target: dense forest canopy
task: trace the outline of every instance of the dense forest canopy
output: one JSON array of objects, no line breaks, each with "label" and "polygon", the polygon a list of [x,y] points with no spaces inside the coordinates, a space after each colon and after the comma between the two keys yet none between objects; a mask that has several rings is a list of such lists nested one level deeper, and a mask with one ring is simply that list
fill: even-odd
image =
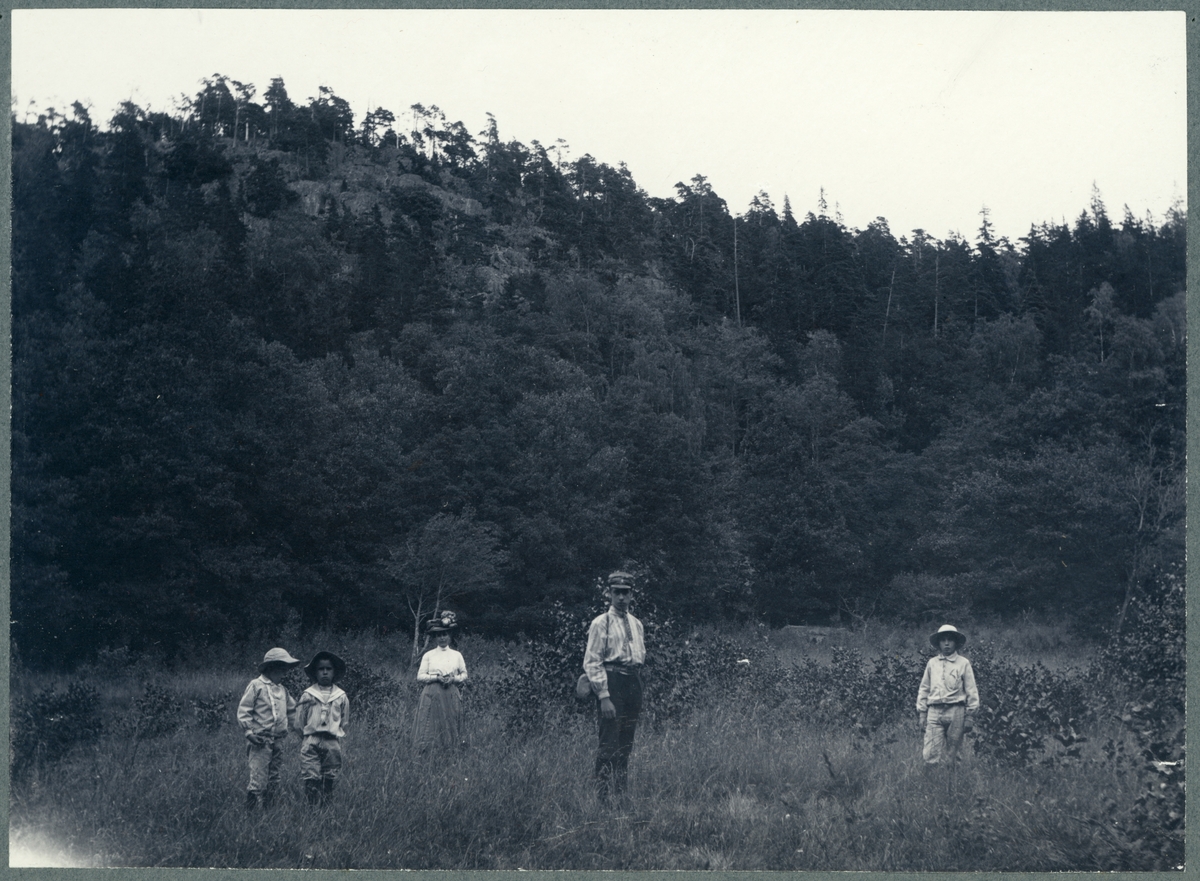
[{"label": "dense forest canopy", "polygon": [[27,661],[72,661],[106,646],[218,641],[294,614],[302,625],[411,631],[415,615],[448,601],[480,632],[531,632],[548,602],[590,607],[597,574],[621,564],[645,574],[645,604],[696,621],[757,619],[775,625],[886,615],[900,620],[1041,613],[1092,631],[1115,626],[1127,602],[1183,560],[1185,212],[1175,205],[1162,218],[1110,217],[1098,193],[1072,225],[1037,224],[1017,243],[995,235],[984,210],[975,238],[894,235],[884,218],[852,230],[822,203],[802,217],[762,193],[739,215],[697,174],[668,199],[648,198],[625,167],[502,139],[496,119],[475,136],[435,107],[369,111],[357,127],[350,106],[328,89],[299,105],[276,78],[257,102],[255,86],[214,75],[178,114],[151,113],[127,102],[102,129],[81,105],[13,126],[13,640]]}]

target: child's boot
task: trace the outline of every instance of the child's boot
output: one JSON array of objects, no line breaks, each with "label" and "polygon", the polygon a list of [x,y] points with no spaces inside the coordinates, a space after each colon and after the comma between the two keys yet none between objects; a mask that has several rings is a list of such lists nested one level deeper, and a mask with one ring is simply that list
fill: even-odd
[{"label": "child's boot", "polygon": [[325,778],[323,781],[323,800],[326,802],[332,801],[336,780],[332,778]]},{"label": "child's boot", "polygon": [[320,803],[322,797],[321,786],[321,781],[317,780],[307,779],[304,782],[306,802],[310,805],[316,805]]}]

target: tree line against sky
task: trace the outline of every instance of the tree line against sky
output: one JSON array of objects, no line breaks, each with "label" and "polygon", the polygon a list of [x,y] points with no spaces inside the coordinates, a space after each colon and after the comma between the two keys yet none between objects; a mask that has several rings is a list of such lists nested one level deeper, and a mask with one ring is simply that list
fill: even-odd
[{"label": "tree line against sky", "polygon": [[674,198],[647,197],[624,166],[503,139],[495,118],[476,136],[435,108],[413,105],[404,124],[377,107],[356,128],[350,106],[327,88],[302,106],[275,79],[257,104],[254,87],[216,75],[171,115],[124,104],[102,129],[81,105],[13,125],[13,638],[21,656],[44,662],[84,659],[102,646],[167,647],[270,628],[287,613],[303,624],[407,633],[433,605],[451,603],[479,633],[536,633],[548,603],[590,610],[596,576],[620,564],[643,574],[647,608],[693,620],[782,623],[1054,614],[1090,633],[1117,626],[1127,605],[1183,561],[1185,211],[1173,205],[1162,218],[1110,217],[1098,192],[1072,224],[1035,223],[1017,243],[995,235],[984,209],[975,239],[893,234],[885,219],[849,229],[824,201],[802,217],[762,192],[736,214],[699,173],[678,184]]}]

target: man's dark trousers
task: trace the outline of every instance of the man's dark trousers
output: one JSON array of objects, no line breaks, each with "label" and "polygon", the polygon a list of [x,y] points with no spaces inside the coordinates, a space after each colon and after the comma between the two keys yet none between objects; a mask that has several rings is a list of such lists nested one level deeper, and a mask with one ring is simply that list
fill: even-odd
[{"label": "man's dark trousers", "polygon": [[639,672],[624,673],[609,669],[607,675],[609,695],[616,712],[615,718],[606,720],[601,712],[599,719],[599,744],[595,767],[595,777],[601,801],[607,800],[610,790],[618,795],[626,790],[628,765],[642,703],[642,685]]}]

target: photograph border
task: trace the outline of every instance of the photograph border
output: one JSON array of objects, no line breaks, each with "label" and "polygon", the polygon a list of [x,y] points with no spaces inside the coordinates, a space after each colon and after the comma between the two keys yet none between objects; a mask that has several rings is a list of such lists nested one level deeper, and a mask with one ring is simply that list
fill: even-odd
[{"label": "photograph border", "polygon": [[[0,9],[0,44],[5,82],[10,84],[12,56],[11,9],[140,7],[153,8],[390,9],[718,9],[753,10],[778,9],[949,11],[1182,11],[1186,16],[1188,162],[1187,191],[1189,207],[1200,204],[1200,186],[1195,169],[1200,137],[1200,0],[1174,4],[1141,0],[1110,2],[1008,2],[1004,3],[871,0],[784,3],[765,0],[754,2],[631,3],[609,2],[538,2],[534,0],[475,0],[415,3],[329,2],[201,2],[190,4],[167,2],[115,3],[62,1],[4,4]],[[375,878],[400,877],[436,881],[450,877],[467,881],[505,881],[543,876],[595,881],[620,876],[621,881],[666,881],[694,874],[716,879],[784,877],[803,875],[805,879],[836,879],[845,872],[721,871],[717,872],[544,870],[524,871],[354,870],[356,876]],[[305,878],[342,881],[345,870],[286,870],[178,868],[148,869],[53,869],[8,867],[8,841],[6,836],[0,856],[0,879],[89,879],[102,876],[170,881],[231,877],[241,881],[278,881],[281,872],[299,872]],[[1197,537],[1200,469],[1200,398],[1196,381],[1200,371],[1200,332],[1188,333],[1187,500],[1187,552],[1193,560],[1200,547]],[[4,309],[0,309],[0,344],[3,348],[4,391],[0,403],[7,417],[0,424],[6,465],[0,475],[3,558],[8,562],[11,552],[11,382],[12,348],[11,275],[8,271],[3,280]],[[1196,575],[1188,571],[1187,643],[1189,663],[1200,656],[1200,612],[1197,608]],[[1,124],[5,162],[0,177],[0,197],[12,205],[11,116],[6,113]],[[1186,854],[1193,864],[1200,853],[1200,808],[1189,804],[1186,827]],[[1200,279],[1200,224],[1192,222],[1187,231],[1189,280]],[[4,613],[1,625],[6,643],[9,639],[9,568],[5,566],[0,583]],[[0,216],[0,242],[11,270],[11,213]],[[1050,877],[1051,873],[995,873],[969,873],[973,879],[1016,879]],[[1193,707],[1200,698],[1200,673],[1190,664],[1187,695]],[[1190,296],[1186,305],[1189,328],[1200,328],[1200,297]],[[5,676],[0,703],[8,715],[10,656],[6,652],[1,663]],[[861,878],[923,878],[930,872],[896,873],[854,873]],[[1187,737],[1194,747],[1200,740],[1200,716],[1187,718]],[[2,784],[3,816],[8,820],[9,780],[6,774]],[[1140,876],[1148,873],[1111,873],[1110,879]]]}]

